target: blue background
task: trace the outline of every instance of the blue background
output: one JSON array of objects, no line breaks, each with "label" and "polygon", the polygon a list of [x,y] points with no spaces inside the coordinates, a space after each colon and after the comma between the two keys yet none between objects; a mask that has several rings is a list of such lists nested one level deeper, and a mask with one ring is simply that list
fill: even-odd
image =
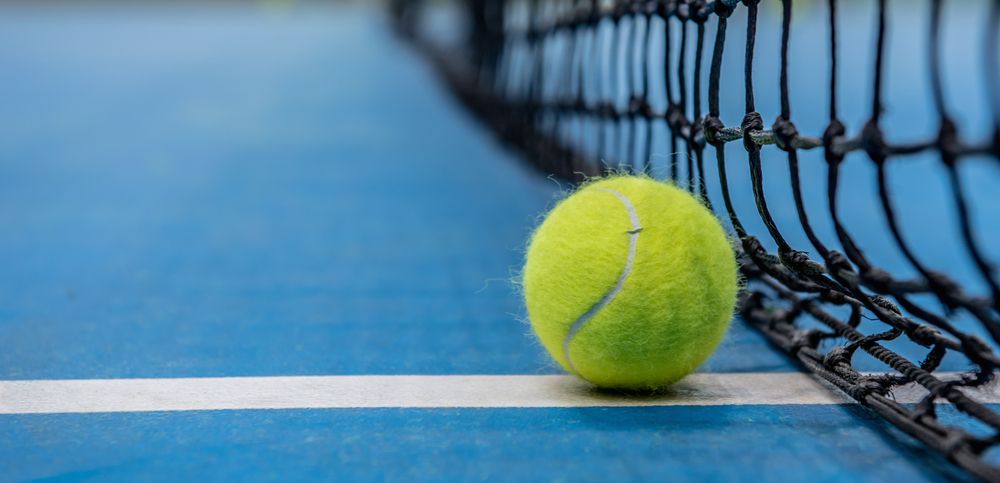
[{"label": "blue background", "polygon": [[[454,102],[427,63],[388,30],[388,21],[374,7],[253,5],[36,7],[15,4],[0,6],[0,255],[0,379],[106,378],[338,374],[558,374],[525,322],[516,282],[527,237],[541,215],[568,187],[538,174],[501,147]],[[884,425],[859,408],[844,406],[663,407],[662,408],[228,411],[224,412],[0,416],[0,479],[264,479],[455,480],[757,479],[775,481],[929,481],[953,478],[945,464],[903,439],[887,436]],[[717,354],[700,370],[718,372],[792,371],[797,369],[738,320]],[[867,181],[844,201],[853,226],[869,227],[876,257],[895,254],[871,201]],[[795,72],[799,106],[824,91],[822,54]],[[823,9],[803,8],[795,44],[821,49],[823,40],[805,39],[822,26]],[[985,194],[1000,187],[993,168],[971,163],[965,174]],[[918,190],[912,196],[921,216],[948,216],[951,209]],[[776,10],[764,10],[758,49],[774,51]],[[780,157],[766,166],[767,190],[788,191]],[[758,233],[747,184],[734,189],[749,227]],[[804,108],[803,131],[822,128],[824,102]],[[847,23],[847,41],[867,46],[870,22]],[[905,199],[911,184],[934,181],[933,175],[906,168],[899,186]],[[845,98],[862,101],[865,82],[845,73]],[[928,255],[943,264],[958,253],[932,238]],[[845,177],[870,181],[870,166],[851,159]],[[963,121],[976,127],[985,109],[970,88],[972,111]],[[764,58],[759,85],[773,86],[774,59]],[[766,118],[772,118],[776,91],[758,97]],[[774,203],[780,223],[795,223],[791,206]],[[728,52],[738,57],[741,50],[737,15]],[[723,102],[740,107],[742,90],[727,87]],[[979,221],[1000,211],[990,203],[976,206]],[[822,183],[820,164],[806,169],[807,183]],[[914,119],[916,105],[902,103],[897,115]],[[949,231],[913,227],[927,237]],[[898,76],[889,89],[905,88],[906,76]],[[933,159],[913,162],[934,173]],[[970,275],[964,258],[954,270]],[[745,169],[733,151],[734,170]],[[845,111],[860,120],[864,110]]]}]

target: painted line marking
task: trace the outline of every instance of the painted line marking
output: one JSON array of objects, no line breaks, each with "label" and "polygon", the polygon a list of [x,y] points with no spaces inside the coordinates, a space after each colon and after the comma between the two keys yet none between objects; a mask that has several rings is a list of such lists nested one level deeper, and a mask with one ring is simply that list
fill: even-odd
[{"label": "painted line marking", "polygon": [[[393,408],[518,408],[760,405],[814,405],[843,404],[853,402],[804,373],[696,373],[681,381],[667,394],[639,397],[597,392],[576,377],[561,375],[398,375],[255,377],[0,381],[0,414],[38,414],[273,409]],[[1000,388],[995,382],[975,391],[966,390],[967,395],[985,403],[1000,403]],[[910,384],[894,391],[895,398],[902,402],[916,402],[925,392]]]}]

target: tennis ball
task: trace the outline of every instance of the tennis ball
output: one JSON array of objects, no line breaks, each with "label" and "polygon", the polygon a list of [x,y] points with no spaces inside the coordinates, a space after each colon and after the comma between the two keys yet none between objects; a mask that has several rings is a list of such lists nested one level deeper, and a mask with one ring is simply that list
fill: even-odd
[{"label": "tennis ball", "polygon": [[698,367],[719,345],[733,315],[739,283],[734,252],[725,231],[711,212],[693,196],[674,186],[645,177],[617,176],[585,185],[555,207],[532,236],[523,272],[523,289],[531,325],[545,348],[562,367],[599,387],[621,389],[658,389],[677,381]]}]

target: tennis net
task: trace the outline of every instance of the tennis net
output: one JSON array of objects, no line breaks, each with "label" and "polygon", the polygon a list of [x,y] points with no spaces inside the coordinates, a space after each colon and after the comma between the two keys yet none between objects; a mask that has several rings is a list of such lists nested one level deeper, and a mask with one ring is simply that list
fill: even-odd
[{"label": "tennis net", "polygon": [[[613,172],[645,173],[673,180],[701,197],[736,233],[741,270],[748,282],[740,307],[741,317],[803,366],[979,479],[1000,481],[1000,469],[986,455],[1000,441],[1000,415],[964,392],[991,383],[1000,360],[995,349],[1000,340],[1000,282],[976,234],[971,195],[959,167],[970,158],[1000,162],[1000,70],[998,58],[1000,0],[984,2],[980,41],[975,47],[989,127],[978,137],[967,136],[947,100],[942,0],[926,1],[926,27],[918,38],[903,39],[927,63],[928,105],[934,132],[924,140],[894,143],[884,132],[890,8],[885,0],[870,0],[874,26],[871,45],[870,81],[862,90],[869,102],[857,129],[841,119],[842,21],[837,0],[828,0],[809,8],[824,8],[826,51],[792,54],[793,1],[723,0],[608,1],[588,0],[471,0],[456,10],[466,28],[462,49],[446,48],[418,24],[431,6],[413,2],[394,3],[399,26],[433,59],[458,97],[506,142],[545,172],[576,181]],[[894,199],[890,166],[904,158],[931,155],[940,166],[956,230],[957,250],[968,260],[982,293],[974,296],[962,280],[927,263],[903,228],[900,212],[907,207]],[[845,188],[860,181],[843,173],[848,157],[869,162],[877,198],[871,208],[881,215],[891,245],[906,266],[906,274],[877,265],[845,221],[852,214],[841,207]],[[801,134],[793,121],[789,74],[794,61],[805,55],[824,59],[824,97],[825,120],[814,135]],[[764,3],[774,5],[781,37],[766,55],[776,66],[777,117],[769,126],[757,109],[754,68],[762,54],[756,47],[760,10]],[[789,227],[776,222],[766,163],[783,162],[799,237],[788,237]],[[724,76],[742,76],[742,118],[726,118],[722,98],[735,97],[723,89]],[[804,187],[800,159],[806,152],[817,153],[808,166],[824,180],[820,196]],[[892,399],[893,390],[907,384],[919,384],[928,394],[917,404],[901,404]],[[946,358],[960,359],[965,371],[948,379],[936,373]],[[747,188],[757,209],[740,211],[732,193]],[[863,371],[857,362],[861,355],[882,365],[883,371]],[[939,402],[951,403],[957,417],[939,418]],[[727,44],[741,42],[742,56],[728,55]],[[737,174],[727,159],[735,155],[744,163]],[[825,235],[815,228],[818,216],[829,229]],[[822,200],[825,212],[809,205]],[[659,157],[658,144],[668,153]]]}]

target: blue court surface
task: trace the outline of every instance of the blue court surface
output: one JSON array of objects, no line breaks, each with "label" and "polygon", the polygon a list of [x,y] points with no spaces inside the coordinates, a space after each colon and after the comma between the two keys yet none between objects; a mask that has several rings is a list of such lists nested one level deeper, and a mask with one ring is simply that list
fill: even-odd
[{"label": "blue court surface", "polygon": [[[7,4],[0,6],[0,416],[0,480],[87,480],[630,481],[953,481],[964,476],[863,409],[826,391],[738,319],[716,355],[679,391],[650,401],[597,394],[562,374],[531,333],[515,283],[530,230],[569,186],[541,175],[503,147],[454,100],[427,61],[393,32],[382,7],[372,4],[297,5],[277,2],[233,5]],[[700,388],[698,381],[745,381],[760,376],[774,387]],[[367,395],[337,394],[356,386]],[[469,390],[465,403],[448,394]],[[767,389],[784,396],[768,401]]]}]

